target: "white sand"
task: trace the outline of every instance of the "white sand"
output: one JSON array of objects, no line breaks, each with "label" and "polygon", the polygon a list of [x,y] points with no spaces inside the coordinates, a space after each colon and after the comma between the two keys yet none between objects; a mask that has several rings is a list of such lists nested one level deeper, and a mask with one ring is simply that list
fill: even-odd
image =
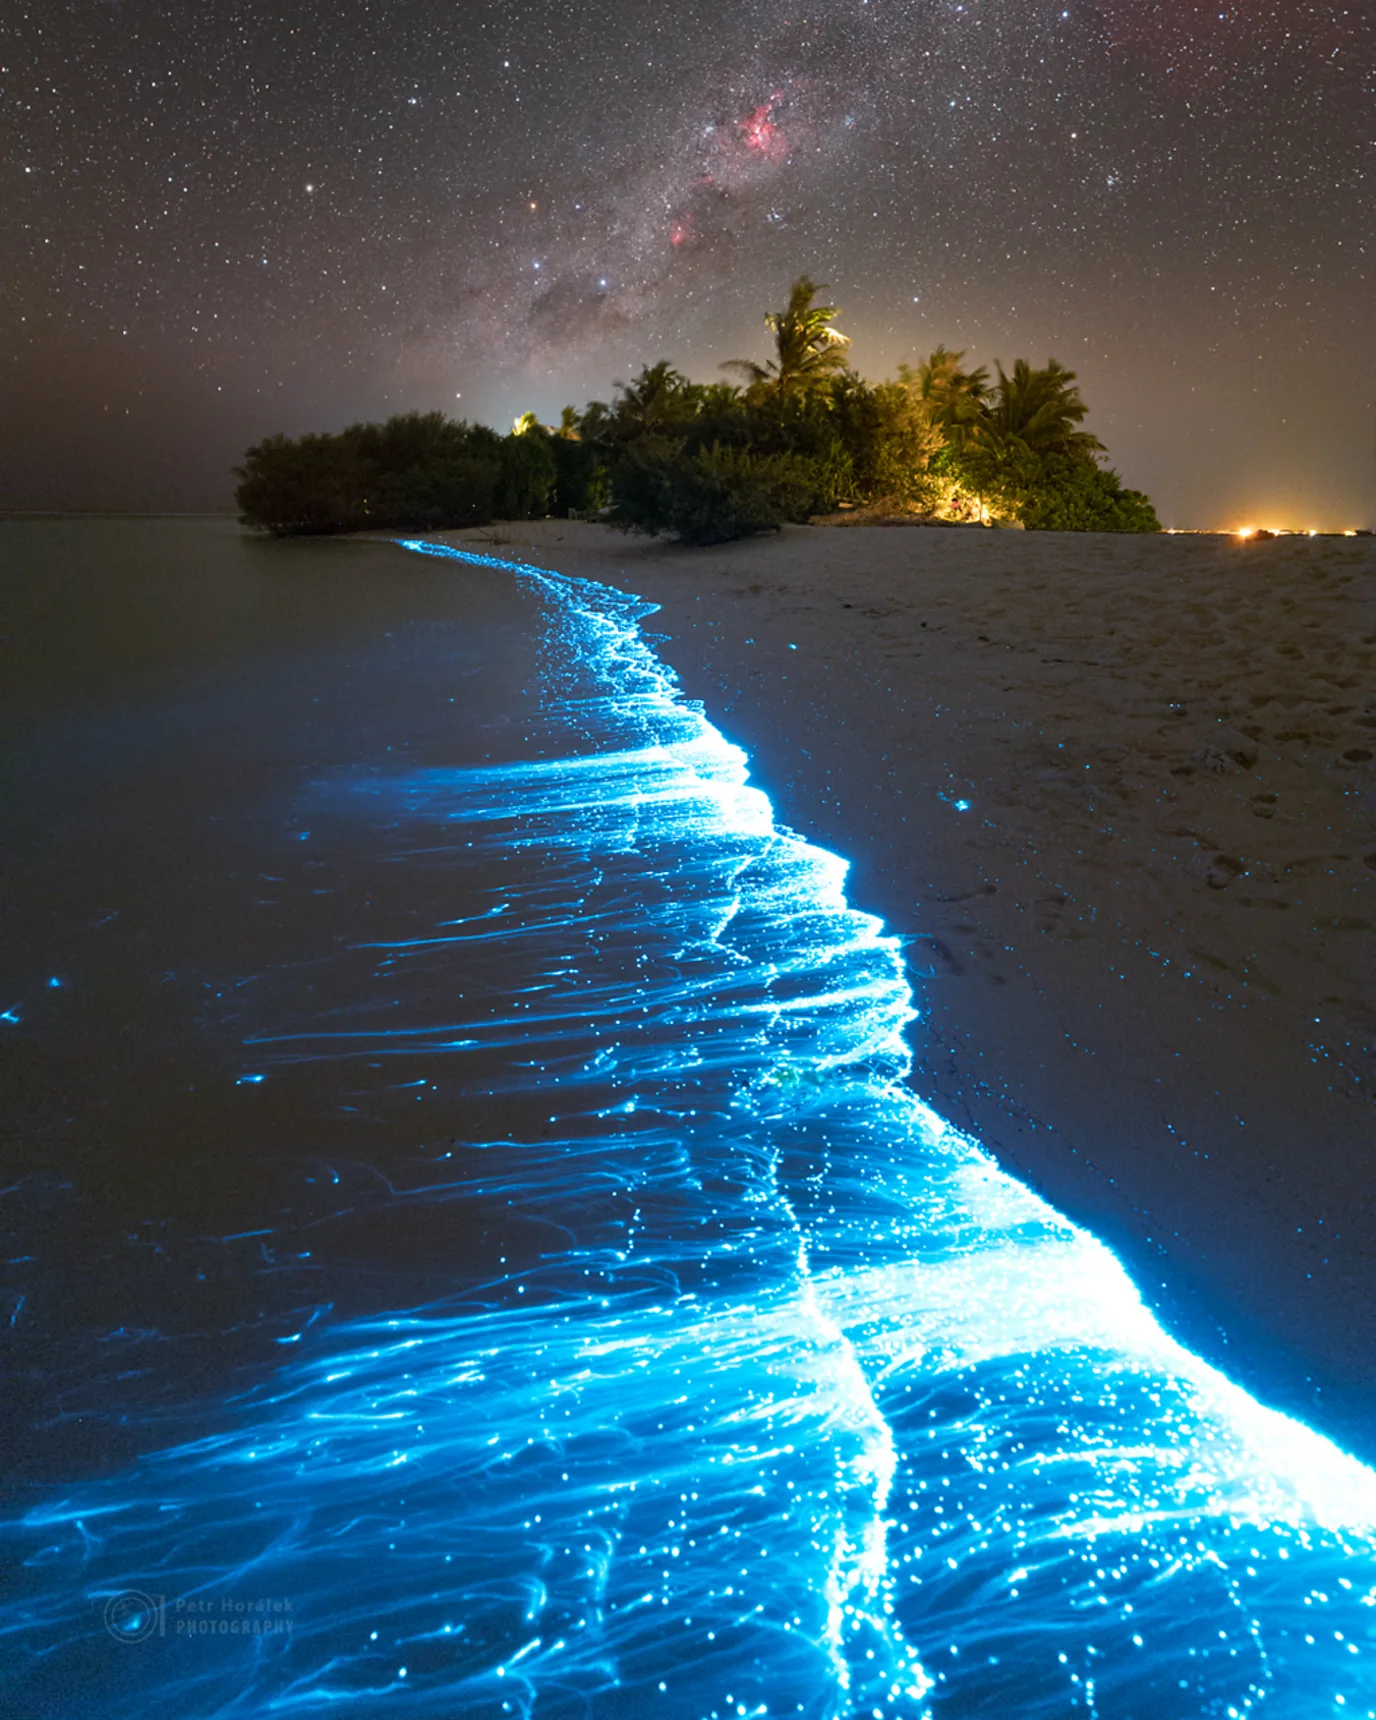
[{"label": "white sand", "polygon": [[851,898],[907,937],[923,1022],[914,1030],[916,1087],[1022,1177],[1116,1247],[1168,1323],[1237,1378],[1376,1456],[1376,953],[1376,547],[1366,540],[1236,540],[924,530],[803,528],[710,551],[689,551],[584,525],[548,522],[459,535],[475,548],[601,579],[661,603],[665,655],[717,725],[744,746],[782,821],[852,860]]}]

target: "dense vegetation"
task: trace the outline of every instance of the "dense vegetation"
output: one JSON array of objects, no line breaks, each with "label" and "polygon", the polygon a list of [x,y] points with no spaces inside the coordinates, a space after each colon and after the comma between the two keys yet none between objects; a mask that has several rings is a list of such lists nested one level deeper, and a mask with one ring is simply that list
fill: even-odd
[{"label": "dense vegetation", "polygon": [[488,428],[453,421],[436,412],[395,416],[383,424],[356,424],[335,435],[274,436],[248,449],[235,494],[243,521],[281,535],[354,531],[367,528],[421,530],[486,523],[497,516],[512,518],[546,514],[557,474],[544,438],[502,437]]},{"label": "dense vegetation", "polygon": [[1019,359],[1011,371],[963,368],[964,354],[939,347],[916,367],[901,366],[896,379],[871,385],[851,368],[836,306],[817,304],[818,289],[806,275],[794,283],[788,305],[765,318],[775,343],[772,359],[729,361],[741,382],[694,383],[665,361],[647,367],[606,402],[565,409],[559,426],[545,426],[529,413],[505,436],[431,412],[354,426],[334,435],[269,438],[248,450],[235,495],[244,523],[282,534],[380,529],[428,530],[547,515],[594,514],[626,529],[673,535],[690,544],[710,544],[851,507],[952,521],[1007,520],[1030,529],[1152,531],[1160,529],[1150,502],[1100,461],[1104,446],[1081,426],[1087,412],[1072,373],[1053,360],[1040,370]]}]

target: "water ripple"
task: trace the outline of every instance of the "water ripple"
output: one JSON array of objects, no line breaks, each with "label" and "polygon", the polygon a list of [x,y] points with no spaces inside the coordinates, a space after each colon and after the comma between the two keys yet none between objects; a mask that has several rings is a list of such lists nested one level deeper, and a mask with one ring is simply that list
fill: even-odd
[{"label": "water ripple", "polygon": [[[328,1014],[283,976],[248,1055],[275,1082],[331,1070],[355,1087],[452,1091],[457,1117],[478,1098],[516,1104],[509,1133],[456,1143],[395,1206],[499,1214],[524,1236],[488,1271],[455,1258],[452,1293],[384,1317],[304,1326],[272,1381],[228,1405],[224,1427],[5,1525],[25,1575],[0,1624],[31,1701],[76,1690],[61,1711],[122,1716],[355,1713],[525,1717],[958,1716],[1151,1720],[1376,1713],[1376,1476],[1307,1428],[1258,1404],[1163,1332],[1110,1252],[1015,1182],[906,1088],[913,1003],[898,941],[845,901],[845,863],[780,828],[737,750],[685,699],[639,629],[649,606],[602,586],[420,542],[407,547],[514,573],[549,615],[541,712],[546,756],[473,770],[338,775],[311,788],[312,830],[363,823],[387,835],[386,865],[501,861],[510,881],[455,921],[341,944],[328,958],[353,1004]],[[90,1608],[144,1594],[116,1673]],[[185,1651],[155,1664],[133,1640],[152,1621]],[[226,1614],[226,1594],[290,1603],[278,1613]]]}]

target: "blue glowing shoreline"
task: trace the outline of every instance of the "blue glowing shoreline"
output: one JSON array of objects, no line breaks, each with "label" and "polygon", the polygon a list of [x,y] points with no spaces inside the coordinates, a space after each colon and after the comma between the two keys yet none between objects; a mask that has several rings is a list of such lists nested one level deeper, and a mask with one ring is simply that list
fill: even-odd
[{"label": "blue glowing shoreline", "polygon": [[279,1377],[232,1407],[231,1426],[6,1524],[31,1581],[0,1626],[36,1681],[90,1625],[92,1605],[131,1590],[189,1600],[227,1587],[297,1597],[291,1632],[185,1659],[65,1711],[120,1715],[373,1713],[562,1716],[1102,1716],[1120,1720],[1376,1713],[1376,1475],[1295,1420],[1263,1407],[1162,1331],[1112,1253],[1009,1177],[906,1087],[913,1002],[898,941],[845,902],[846,863],[780,828],[739,751],[688,701],[639,631],[653,606],[604,586],[432,543],[403,547],[519,577],[549,616],[542,708],[560,749],[520,763],[333,781],[314,791],[323,810],[511,860],[510,899],[460,925],[350,951],[402,995],[444,996],[450,961],[495,945],[513,964],[510,999],[479,1016],[452,1005],[418,1024],[364,1013],[254,1034],[251,1070],[277,1080],[329,1065],[458,1070],[474,1050],[505,1057],[507,1092],[549,1102],[541,1134],[473,1143],[424,1198],[501,1204],[548,1228],[548,1249],[449,1302],[296,1333]]}]

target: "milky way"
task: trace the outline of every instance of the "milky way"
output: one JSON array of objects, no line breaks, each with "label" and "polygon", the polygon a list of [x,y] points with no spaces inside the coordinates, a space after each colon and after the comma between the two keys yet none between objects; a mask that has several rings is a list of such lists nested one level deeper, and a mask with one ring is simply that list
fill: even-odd
[{"label": "milky way", "polygon": [[[1135,0],[839,0],[800,12],[776,0],[732,9],[654,5],[347,0],[335,6],[220,0],[191,8],[111,0],[62,10],[23,4],[5,54],[3,211],[13,264],[2,307],[18,419],[5,436],[16,485],[34,494],[80,489],[95,457],[117,469],[131,423],[166,444],[167,488],[195,487],[187,430],[217,474],[244,436],[418,404],[498,419],[529,404],[547,413],[662,355],[703,376],[763,340],[760,318],[803,269],[830,283],[863,370],[875,376],[941,340],[1000,356],[1056,354],[1077,368],[1114,455],[1180,515],[1264,510],[1272,498],[1346,525],[1372,509],[1372,17],[1359,6]],[[83,475],[66,454],[78,401],[87,421]]]}]

